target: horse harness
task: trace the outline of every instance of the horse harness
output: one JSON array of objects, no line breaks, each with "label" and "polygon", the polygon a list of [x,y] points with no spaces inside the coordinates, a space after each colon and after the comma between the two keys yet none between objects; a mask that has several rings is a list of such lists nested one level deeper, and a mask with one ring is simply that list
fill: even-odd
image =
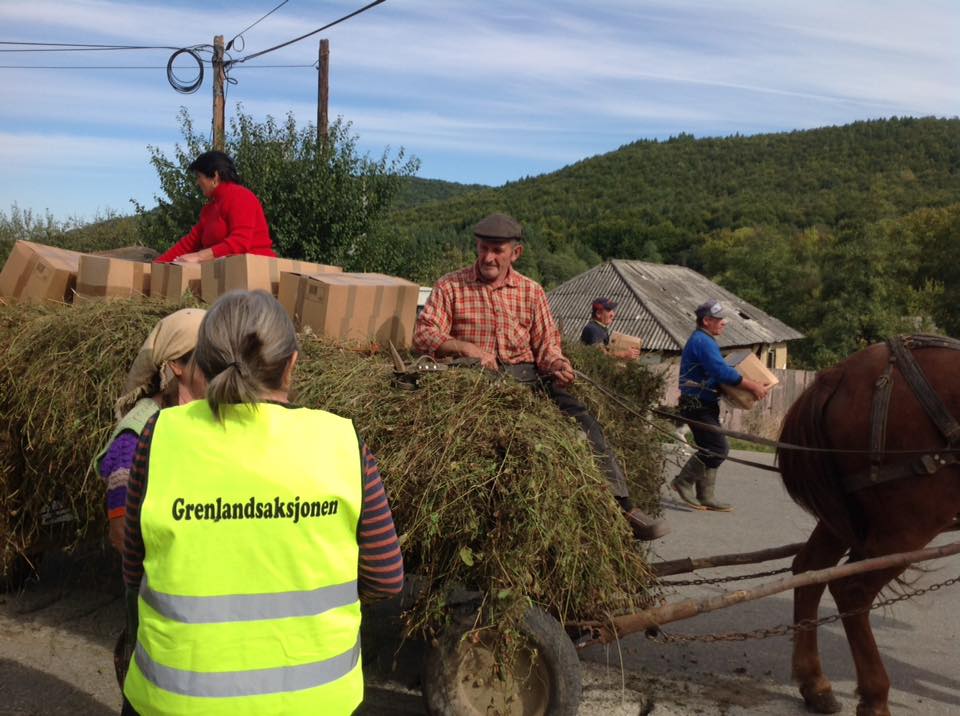
[{"label": "horse harness", "polygon": [[[930,335],[916,335],[888,339],[889,358],[886,369],[876,381],[871,414],[870,465],[867,469],[844,478],[845,491],[851,492],[892,480],[914,476],[931,475],[950,465],[960,464],[960,457],[954,449],[960,444],[960,424],[950,413],[927,379],[912,353],[914,349],[934,347],[960,351],[960,340]],[[909,462],[883,464],[889,409],[894,377],[894,367],[898,369],[925,412],[945,439],[948,452],[930,451]]]}]

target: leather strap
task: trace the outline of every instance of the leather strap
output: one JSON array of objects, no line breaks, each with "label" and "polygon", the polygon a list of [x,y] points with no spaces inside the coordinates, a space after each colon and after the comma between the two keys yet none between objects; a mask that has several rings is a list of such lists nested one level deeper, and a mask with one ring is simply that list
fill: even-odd
[{"label": "leather strap", "polygon": [[892,376],[894,364],[892,353],[886,371],[876,380],[871,419],[871,462],[870,471],[871,479],[875,479],[879,473],[881,464],[883,463],[889,407],[893,384]]},{"label": "leather strap", "polygon": [[934,474],[940,470],[951,465],[960,464],[960,458],[954,453],[928,453],[915,460],[879,466],[875,471],[873,466],[868,470],[863,470],[853,475],[845,476],[843,480],[843,485],[846,492],[852,492],[886,482],[909,477],[919,477]]},{"label": "leather strap", "polygon": [[917,347],[927,347],[929,343],[920,343],[926,336],[919,336],[906,339],[895,338],[887,341],[901,373],[907,381],[920,404],[950,445],[960,442],[960,424],[949,412],[928,381],[925,375],[905,343],[909,343]]}]

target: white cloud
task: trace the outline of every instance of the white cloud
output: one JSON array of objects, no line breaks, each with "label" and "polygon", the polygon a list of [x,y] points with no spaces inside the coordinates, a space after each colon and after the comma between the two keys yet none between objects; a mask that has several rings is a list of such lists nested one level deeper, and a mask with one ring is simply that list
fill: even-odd
[{"label": "white cloud", "polygon": [[[502,159],[504,178],[570,161],[638,138],[690,132],[711,134],[802,128],[896,114],[960,115],[958,27],[960,8],[953,0],[860,0],[772,3],[767,0],[648,0],[436,2],[432,0],[391,0],[323,34],[331,39],[331,112],[353,120],[364,147],[400,146],[435,158],[434,164],[455,168],[458,156],[491,155]],[[170,144],[180,137],[175,115],[182,104],[189,107],[199,130],[210,118],[210,80],[195,96],[176,95],[162,72],[53,72],[0,70],[0,139],[5,145],[16,136],[46,136],[77,157],[94,145],[110,156],[149,144]],[[9,38],[51,41],[126,42],[179,45],[210,42],[215,32],[227,36],[258,18],[267,8],[253,0],[208,0],[204,3],[89,0],[35,0],[0,4],[0,22]],[[254,69],[269,64],[311,64],[316,58],[319,35],[237,67],[230,74],[240,83],[229,87],[228,112],[238,100],[257,118],[293,111],[301,123],[316,117],[316,75],[310,69]],[[232,53],[236,59],[300,35],[362,4],[361,0],[335,0],[325,3],[290,3],[245,35],[246,48]],[[0,55],[0,64],[109,63],[165,64],[169,50],[143,53],[83,53],[79,55]],[[1,183],[0,205],[16,185]],[[33,150],[56,156],[31,140]],[[445,178],[472,180],[468,173]],[[3,146],[0,157],[16,151]]]}]

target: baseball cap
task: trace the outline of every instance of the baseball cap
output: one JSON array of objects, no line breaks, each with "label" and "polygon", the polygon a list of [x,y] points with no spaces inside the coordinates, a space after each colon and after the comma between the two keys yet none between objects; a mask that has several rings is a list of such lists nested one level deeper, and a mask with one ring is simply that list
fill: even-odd
[{"label": "baseball cap", "polygon": [[727,315],[726,311],[722,304],[717,299],[710,299],[700,305],[695,310],[695,314],[698,319],[702,319],[707,317],[714,318],[725,318]]},{"label": "baseball cap", "polygon": [[598,309],[613,310],[617,307],[617,303],[607,298],[595,298],[592,303],[592,307],[595,312]]}]

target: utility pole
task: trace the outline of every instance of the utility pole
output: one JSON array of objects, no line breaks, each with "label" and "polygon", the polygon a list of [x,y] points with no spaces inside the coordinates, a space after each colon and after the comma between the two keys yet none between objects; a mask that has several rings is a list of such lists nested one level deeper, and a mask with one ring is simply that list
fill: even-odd
[{"label": "utility pole", "polygon": [[318,106],[317,129],[317,141],[319,146],[325,147],[328,140],[328,111],[329,89],[329,42],[326,38],[319,41],[318,78]]},{"label": "utility pole", "polygon": [[219,151],[224,151],[225,145],[225,108],[224,85],[225,81],[224,62],[224,39],[221,34],[214,37],[214,49],[212,63],[214,75],[213,80],[213,149]]}]

